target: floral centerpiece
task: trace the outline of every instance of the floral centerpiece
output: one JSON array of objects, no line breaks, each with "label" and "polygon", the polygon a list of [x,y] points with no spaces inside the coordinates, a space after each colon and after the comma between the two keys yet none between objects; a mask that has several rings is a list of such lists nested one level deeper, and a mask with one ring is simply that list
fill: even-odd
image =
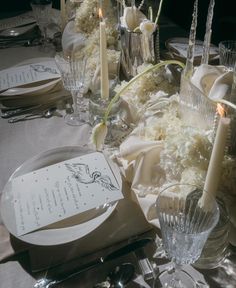
[{"label": "floral centerpiece", "polygon": [[[98,12],[99,6],[100,1],[96,0],[85,0],[80,4],[79,8],[75,8],[75,19],[67,24],[62,37],[62,44],[63,50],[65,54],[70,54],[72,50],[75,57],[82,58],[86,55],[87,61],[87,69],[91,75],[96,74],[96,69],[99,69],[99,16]],[[118,69],[114,64],[119,65],[120,51],[118,51],[118,36],[117,25],[114,8],[112,6],[110,0],[103,0],[102,3],[102,8],[104,12],[104,16],[106,20],[106,30],[108,53],[108,61],[110,64],[110,69],[113,71]]]}]

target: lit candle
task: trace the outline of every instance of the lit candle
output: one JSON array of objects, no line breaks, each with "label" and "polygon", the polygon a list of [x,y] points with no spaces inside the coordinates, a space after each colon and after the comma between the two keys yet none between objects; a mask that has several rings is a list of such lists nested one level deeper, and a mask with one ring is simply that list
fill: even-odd
[{"label": "lit candle", "polygon": [[230,123],[230,119],[226,117],[220,117],[219,122],[213,147],[211,156],[206,177],[203,194],[202,200],[205,202],[207,201],[207,195],[215,197],[217,192],[218,185],[220,177],[222,163],[225,151],[226,142],[228,134],[228,131]]},{"label": "lit candle", "polygon": [[65,1],[67,0],[60,0],[60,4],[61,18],[61,25],[62,33],[64,29],[66,24],[66,6]]},{"label": "lit candle", "polygon": [[106,25],[102,17],[101,9],[99,9],[99,15],[102,20],[100,23],[100,57],[101,77],[101,97],[104,99],[109,99],[109,86],[108,69],[107,50],[107,46],[106,33],[105,28],[106,30]]}]

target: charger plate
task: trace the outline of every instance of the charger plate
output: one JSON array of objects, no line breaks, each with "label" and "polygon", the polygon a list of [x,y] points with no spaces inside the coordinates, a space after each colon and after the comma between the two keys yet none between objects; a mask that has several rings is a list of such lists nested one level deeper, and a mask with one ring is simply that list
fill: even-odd
[{"label": "charger plate", "polygon": [[[55,245],[67,243],[76,240],[85,236],[101,225],[112,213],[115,209],[118,202],[108,203],[101,206],[79,214],[48,226],[36,231],[18,237],[16,233],[16,227],[14,210],[13,197],[10,188],[10,181],[14,178],[41,168],[51,165],[89,153],[95,152],[86,148],[74,146],[67,146],[65,147],[52,149],[37,155],[23,163],[20,167],[16,169],[9,179],[3,190],[0,206],[1,215],[4,224],[10,233],[14,236],[25,242],[42,246]],[[116,176],[119,186],[122,187],[122,180],[117,166],[106,157],[109,164]]]}]

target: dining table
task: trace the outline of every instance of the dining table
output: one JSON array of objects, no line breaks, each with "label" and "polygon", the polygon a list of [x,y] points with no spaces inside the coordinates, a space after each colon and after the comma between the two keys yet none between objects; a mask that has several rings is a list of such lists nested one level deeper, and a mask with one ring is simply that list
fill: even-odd
[{"label": "dining table", "polygon": [[[132,279],[126,287],[152,287],[152,278],[145,278],[148,267],[144,268],[140,261],[145,258],[145,265],[152,264],[151,273],[158,274],[168,262],[163,255],[160,242],[160,230],[149,223],[144,216],[135,198],[130,191],[130,187],[122,175],[122,187],[123,199],[118,201],[117,205],[107,219],[84,236],[77,239],[71,238],[67,234],[67,241],[55,245],[27,243],[19,239],[10,233],[5,226],[0,215],[0,288],[24,288],[35,287],[36,280],[47,275],[66,272],[74,270],[78,271],[88,263],[105,256],[119,248],[140,239],[152,239],[141,249],[131,249],[125,253],[94,267],[86,268],[57,287],[95,287],[95,284],[104,281],[111,270],[123,263],[132,263],[136,269]],[[91,142],[92,125],[70,126],[65,123],[64,118],[66,106],[72,99],[64,89],[62,97],[58,98],[57,107],[57,112],[50,118],[43,117],[14,123],[9,123],[8,119],[0,118],[0,130],[1,134],[0,141],[0,195],[12,174],[29,160],[48,151],[80,150],[85,151],[92,149]],[[219,267],[211,270],[203,270],[195,268],[191,268],[203,284],[199,287],[221,288],[225,287],[230,288],[236,287],[236,248],[230,244],[230,253]],[[54,57],[55,52],[47,52],[40,50],[38,46],[28,47],[19,47],[0,49],[0,70],[8,68],[32,59],[41,59],[47,57]],[[165,38],[172,32],[177,33],[174,25],[163,22],[163,33]]]}]

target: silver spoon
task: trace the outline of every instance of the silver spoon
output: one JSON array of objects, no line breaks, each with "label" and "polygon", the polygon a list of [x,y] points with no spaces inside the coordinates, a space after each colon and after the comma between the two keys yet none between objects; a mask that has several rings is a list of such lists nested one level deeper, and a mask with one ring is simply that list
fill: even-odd
[{"label": "silver spoon", "polygon": [[121,288],[128,284],[133,278],[135,270],[134,265],[130,263],[123,263],[120,265],[116,266],[114,270],[109,273],[105,281],[102,282],[95,285],[94,288],[100,288],[105,287],[109,288],[110,287],[117,288]]}]

